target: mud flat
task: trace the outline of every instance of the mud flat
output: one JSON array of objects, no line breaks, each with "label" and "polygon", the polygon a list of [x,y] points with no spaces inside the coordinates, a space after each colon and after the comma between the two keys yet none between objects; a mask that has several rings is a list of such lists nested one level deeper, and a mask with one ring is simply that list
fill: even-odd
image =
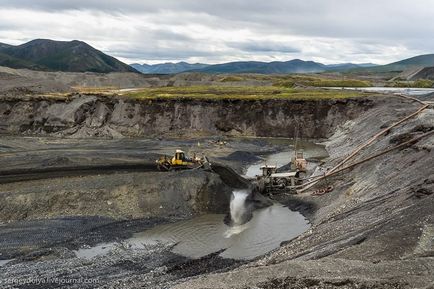
[{"label": "mud flat", "polygon": [[[229,209],[229,195],[242,181],[230,171],[221,172],[193,171],[163,173],[151,170],[151,163],[159,154],[169,154],[178,146],[189,152],[201,151],[222,167],[229,166],[240,174],[245,173],[248,165],[256,164],[271,154],[286,151],[292,142],[280,144],[266,139],[230,139],[232,130],[219,130],[216,119],[203,124],[198,120],[181,129],[190,139],[98,139],[56,138],[76,126],[75,115],[85,116],[81,128],[92,118],[94,105],[102,101],[96,97],[84,107],[73,111],[70,124],[55,130],[22,125],[24,118],[9,111],[4,117],[2,132],[16,135],[2,136],[0,140],[1,157],[5,165],[1,170],[0,196],[4,202],[0,203],[0,259],[5,260],[0,272],[1,287],[13,287],[15,280],[37,278],[48,281],[50,288],[65,287],[58,279],[78,280],[82,282],[65,286],[73,288],[291,288],[428,288],[432,285],[434,272],[434,251],[432,243],[434,235],[434,180],[432,171],[434,138],[433,134],[404,149],[396,150],[331,177],[301,195],[274,195],[275,201],[303,214],[312,226],[296,238],[285,237],[280,247],[249,260],[224,259],[224,251],[215,251],[192,259],[177,253],[177,238],[172,242],[138,242],[142,246],[132,246],[127,240],[139,236],[154,240],[166,227],[212,213],[222,217]],[[355,148],[383,128],[418,109],[420,103],[396,97],[371,98],[363,100],[328,104],[315,109],[308,102],[305,113],[310,114],[300,131],[303,136],[319,133],[329,156],[322,165],[324,171],[336,164]],[[414,137],[433,130],[434,111],[430,106],[417,116],[391,130],[358,156],[358,160]],[[265,126],[240,126],[239,136],[273,136],[284,127],[286,136],[292,136],[291,118],[298,118],[296,111],[288,108],[286,120],[281,122],[268,121]],[[78,250],[88,250],[96,246],[105,252],[88,258],[77,256]],[[333,191],[322,196],[312,196],[313,189],[330,185],[334,187]],[[270,103],[257,105],[262,109],[280,110]],[[28,282],[22,288],[41,288],[40,284]],[[238,126],[235,118],[229,118],[227,127]],[[29,104],[29,112],[41,105],[36,102]],[[49,169],[62,173],[51,179]],[[201,138],[196,135],[197,130],[209,135]],[[258,122],[240,114],[249,123]],[[240,106],[226,108],[234,113]],[[221,139],[227,141],[227,145],[219,145]],[[145,122],[139,122],[139,127],[143,129]],[[115,244],[107,250],[106,243]],[[246,107],[252,103],[237,103]],[[17,99],[17,108],[22,107]]]}]

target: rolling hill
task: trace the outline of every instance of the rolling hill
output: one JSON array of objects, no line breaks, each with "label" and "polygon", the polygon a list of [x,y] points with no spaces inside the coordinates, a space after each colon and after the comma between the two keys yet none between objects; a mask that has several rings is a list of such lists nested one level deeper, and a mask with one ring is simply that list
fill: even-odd
[{"label": "rolling hill", "polygon": [[434,54],[424,54],[426,55],[421,55],[413,57],[396,62],[395,62],[384,66],[392,67],[407,68],[413,66],[424,66],[422,67],[430,66],[434,66]]},{"label": "rolling hill", "polygon": [[357,68],[353,71],[364,72],[375,72],[379,73],[384,72],[401,72],[405,70],[416,69],[414,68],[430,67],[434,66],[434,54],[424,54],[426,55],[421,55],[395,62],[386,65],[382,65],[374,67]]},{"label": "rolling hill", "polygon": [[80,72],[98,72],[102,73],[115,72],[137,72],[134,68],[96,49],[84,42],[76,40],[70,41],[57,41],[45,39],[38,39],[16,46],[0,43],[0,66],[5,66],[13,68],[25,68],[34,70],[55,71]]},{"label": "rolling hill", "polygon": [[174,74],[192,70],[201,69],[206,67],[210,65],[199,63],[192,64],[185,62],[179,62],[177,63],[164,63],[152,65],[135,63],[130,65],[137,70],[145,74]]}]

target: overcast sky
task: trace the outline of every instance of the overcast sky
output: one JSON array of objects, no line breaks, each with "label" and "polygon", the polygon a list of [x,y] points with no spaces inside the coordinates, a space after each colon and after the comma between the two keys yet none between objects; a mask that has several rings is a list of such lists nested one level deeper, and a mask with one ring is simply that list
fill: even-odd
[{"label": "overcast sky", "polygon": [[328,63],[350,62],[359,63],[371,62],[382,64],[421,54],[434,53],[434,0],[200,0],[0,0],[0,42],[11,44],[20,44],[36,38],[46,38],[58,40],[81,40],[125,62],[154,63],[173,61],[216,63],[243,60],[272,61],[283,61],[297,58]]}]

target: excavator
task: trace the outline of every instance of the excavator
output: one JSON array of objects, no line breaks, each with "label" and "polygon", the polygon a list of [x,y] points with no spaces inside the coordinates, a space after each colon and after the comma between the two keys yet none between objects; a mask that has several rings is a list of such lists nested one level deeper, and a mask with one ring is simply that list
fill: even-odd
[{"label": "excavator", "polygon": [[184,151],[177,149],[173,157],[163,156],[156,160],[157,168],[161,171],[181,170],[184,169],[191,169],[203,167],[210,164],[209,163],[206,157],[197,157],[195,154],[192,159],[185,155]]}]

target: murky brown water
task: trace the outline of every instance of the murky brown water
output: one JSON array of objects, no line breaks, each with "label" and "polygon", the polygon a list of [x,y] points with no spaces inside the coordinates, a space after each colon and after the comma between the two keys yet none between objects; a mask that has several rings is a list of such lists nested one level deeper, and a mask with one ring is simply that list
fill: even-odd
[{"label": "murky brown water", "polygon": [[[131,238],[122,243],[125,247],[126,243],[131,248],[144,248],[148,245],[159,243],[176,244],[173,248],[172,252],[191,258],[198,258],[225,249],[219,256],[235,259],[250,259],[264,254],[280,246],[280,242],[292,239],[310,228],[308,222],[300,213],[292,211],[278,203],[272,206],[255,211],[251,220],[244,225],[232,227],[225,225],[223,221],[225,215],[219,214],[207,214],[192,219],[171,224],[161,225],[149,230],[136,234]],[[77,256],[88,258],[106,254],[119,244],[113,243],[99,245],[93,248],[81,249],[76,252]]]},{"label": "murky brown water", "polygon": [[200,216],[186,221],[156,227],[150,230],[135,235],[131,242],[148,244],[158,242],[178,243],[172,251],[187,257],[198,258],[220,250],[225,249],[219,256],[235,259],[250,259],[264,254],[278,247],[282,241],[289,240],[299,235],[309,228],[309,224],[301,214],[294,212],[279,204],[274,204],[273,206],[255,211],[252,220],[245,224],[240,226],[230,227],[224,224],[223,219],[225,215],[215,214],[211,214]]}]

